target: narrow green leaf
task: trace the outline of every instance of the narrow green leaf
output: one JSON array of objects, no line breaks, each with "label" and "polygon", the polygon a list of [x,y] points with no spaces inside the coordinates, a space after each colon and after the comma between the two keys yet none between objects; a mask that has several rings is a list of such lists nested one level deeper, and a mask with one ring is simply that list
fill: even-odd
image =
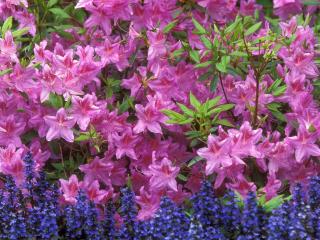
[{"label": "narrow green leaf", "polygon": [[262,23],[263,22],[259,22],[253,25],[246,31],[244,35],[247,36],[248,36],[254,33],[261,27]]},{"label": "narrow green leaf", "polygon": [[47,7],[50,8],[58,3],[59,0],[49,0],[47,4]]},{"label": "narrow green leaf", "polygon": [[48,10],[55,15],[57,17],[64,19],[70,18],[70,15],[63,10],[64,9],[58,8],[52,8]]},{"label": "narrow green leaf", "polygon": [[190,50],[192,51],[189,51],[190,58],[197,63],[200,63],[200,56],[199,52],[195,50]]},{"label": "narrow green leaf", "polygon": [[24,35],[28,33],[29,32],[29,28],[28,27],[24,27],[26,28],[19,29],[12,32],[12,35],[14,38],[23,36]]},{"label": "narrow green leaf", "polygon": [[207,38],[205,36],[201,36],[200,38],[202,42],[207,49],[211,50],[213,46],[212,42]]},{"label": "narrow green leaf", "polygon": [[202,34],[201,35],[206,33],[206,30],[196,19],[192,18],[192,21],[195,27],[198,31],[198,34]]},{"label": "narrow green leaf", "polygon": [[181,174],[178,174],[178,179],[179,179],[185,182],[188,180],[187,177]]},{"label": "narrow green leaf", "polygon": [[201,104],[194,95],[190,92],[190,104],[197,110],[199,110],[201,106]]},{"label": "narrow green leaf", "polygon": [[3,24],[1,29],[2,33],[2,36],[4,36],[6,32],[12,28],[13,21],[13,17],[11,16],[7,18]]},{"label": "narrow green leaf", "polygon": [[199,156],[194,157],[190,162],[189,162],[187,166],[190,167],[191,167],[200,161],[204,159],[203,158]]},{"label": "narrow green leaf", "polygon": [[282,95],[286,90],[287,89],[287,85],[283,85],[279,87],[273,91],[273,95],[277,97],[278,96]]},{"label": "narrow green leaf", "polygon": [[270,212],[274,209],[278,207],[284,202],[283,197],[283,195],[279,195],[266,202],[263,206],[266,212]]},{"label": "narrow green leaf", "polygon": [[87,134],[82,134],[75,139],[76,142],[79,142],[89,140],[90,138],[89,134],[85,133]]},{"label": "narrow green leaf", "polygon": [[208,61],[206,62],[200,63],[195,65],[195,68],[204,68],[209,66],[214,63],[212,62],[214,61]]},{"label": "narrow green leaf", "polygon": [[177,104],[182,111],[186,114],[192,117],[194,116],[194,112],[186,106],[182,104],[178,103]]},{"label": "narrow green leaf", "polygon": [[219,119],[215,121],[214,124],[221,125],[229,127],[233,127],[235,126],[226,119]]},{"label": "narrow green leaf", "polygon": [[64,104],[62,96],[52,93],[50,93],[49,98],[49,100],[48,100],[51,106],[57,109],[62,108]]},{"label": "narrow green leaf", "polygon": [[275,80],[272,84],[267,90],[268,93],[270,93],[274,91],[281,83],[282,81],[283,80],[279,78]]},{"label": "narrow green leaf", "polygon": [[179,20],[175,20],[171,22],[166,25],[163,29],[163,33],[167,34],[168,33],[177,25],[178,21]]},{"label": "narrow green leaf", "polygon": [[0,71],[0,77],[10,73],[14,70],[12,68],[8,68],[10,69],[7,69]]},{"label": "narrow green leaf", "polygon": [[220,96],[215,97],[214,99],[208,100],[208,108],[210,109],[217,105],[220,101],[222,97]]},{"label": "narrow green leaf", "polygon": [[247,53],[238,51],[234,51],[230,53],[231,56],[242,57],[247,57],[248,56]]},{"label": "narrow green leaf", "polygon": [[210,83],[210,88],[211,92],[215,92],[217,87],[218,81],[218,76],[216,75]]}]

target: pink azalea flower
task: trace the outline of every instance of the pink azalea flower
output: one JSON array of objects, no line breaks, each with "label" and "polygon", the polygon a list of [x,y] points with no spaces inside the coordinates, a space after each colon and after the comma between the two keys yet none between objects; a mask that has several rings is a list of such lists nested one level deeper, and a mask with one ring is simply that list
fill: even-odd
[{"label": "pink azalea flower", "polygon": [[13,115],[9,115],[8,117],[2,118],[1,117],[0,126],[0,145],[4,145],[13,144],[18,147],[22,145],[21,141],[20,136],[24,131],[25,127],[26,124],[20,119]]},{"label": "pink azalea flower", "polygon": [[105,39],[104,45],[96,50],[97,54],[101,57],[103,64],[107,64],[120,62],[119,61],[119,52],[120,44],[118,43],[111,43],[109,39]]},{"label": "pink azalea flower", "polygon": [[46,136],[47,141],[52,141],[53,139],[62,138],[66,140],[68,142],[72,142],[74,141],[74,137],[73,132],[71,128],[75,125],[75,120],[73,117],[67,116],[66,112],[64,108],[61,108],[57,111],[56,116],[45,116],[44,119],[46,123],[49,127],[49,129]]},{"label": "pink azalea flower", "polygon": [[138,73],[134,73],[134,74],[131,78],[125,79],[122,80],[121,86],[125,88],[130,90],[131,94],[129,95],[135,98],[140,90],[141,93],[143,89],[146,88],[147,80],[147,71],[146,67],[138,67],[137,72]]},{"label": "pink azalea flower", "polygon": [[306,129],[304,127],[300,127],[298,131],[298,135],[294,137],[289,137],[289,141],[295,148],[295,153],[296,161],[299,163],[303,162],[303,161],[308,159],[311,156],[319,157],[320,155],[320,150],[319,146],[315,143],[317,141],[318,137],[315,133],[311,133]]},{"label": "pink azalea flower", "polygon": [[23,154],[24,150],[23,148],[19,148],[17,149],[15,145],[9,144],[8,147],[4,148],[0,148],[0,172],[7,175],[11,175],[14,179],[17,185],[19,185],[23,183],[24,179],[24,169]]},{"label": "pink azalea flower", "polygon": [[268,180],[267,184],[263,189],[266,195],[266,199],[267,201],[271,199],[277,195],[277,191],[280,189],[281,185],[281,181],[275,178],[277,177],[273,174],[272,174],[268,176]]},{"label": "pink azalea flower", "polygon": [[18,58],[16,54],[17,50],[13,39],[12,33],[9,31],[8,30],[5,34],[4,39],[1,39],[0,37],[0,63],[4,61],[12,61],[17,63],[19,62]]},{"label": "pink azalea flower", "polygon": [[29,30],[29,33],[33,36],[35,36],[36,32],[35,18],[33,14],[32,14],[27,11],[17,11],[19,12],[15,12],[14,16],[18,19],[19,23],[19,29],[26,28],[30,29]]},{"label": "pink azalea flower", "polygon": [[255,2],[257,1],[255,0],[241,0],[240,3],[240,13],[244,15],[249,15],[253,16],[256,10],[261,11],[263,7]]},{"label": "pink azalea flower", "polygon": [[235,0],[197,0],[198,4],[203,7],[207,9],[207,10],[215,20],[219,22],[224,23],[231,17],[231,15],[235,10],[237,1]]},{"label": "pink azalea flower", "polygon": [[135,133],[137,133],[144,132],[147,128],[150,132],[162,134],[160,123],[165,123],[165,122],[168,118],[163,114],[159,111],[166,108],[167,109],[171,108],[171,102],[163,99],[162,95],[158,94],[154,95],[156,96],[152,96],[148,95],[147,98],[149,102],[148,103],[144,108],[141,104],[137,104],[135,107],[136,111],[136,115],[138,119],[137,125],[133,129]]},{"label": "pink azalea flower", "polygon": [[138,136],[132,134],[131,130],[127,130],[121,135],[116,135],[113,137],[115,141],[115,145],[117,149],[116,151],[116,155],[117,159],[119,159],[125,155],[133,159],[137,159],[137,157],[134,148],[138,142],[139,141]]},{"label": "pink azalea flower", "polygon": [[286,19],[290,16],[293,16],[298,14],[302,12],[302,6],[300,0],[273,0],[274,5],[273,6],[275,10],[274,13],[282,19]]},{"label": "pink azalea flower", "polygon": [[110,199],[113,197],[113,190],[111,187],[108,191],[104,190],[100,190],[100,185],[98,181],[96,180],[92,182],[89,182],[85,180],[85,181],[81,183],[81,188],[84,189],[87,194],[88,198],[96,204],[104,204]]},{"label": "pink azalea flower", "polygon": [[252,182],[247,181],[243,175],[239,175],[237,179],[236,179],[234,183],[228,183],[226,186],[231,189],[238,192],[241,196],[245,198],[249,192],[254,192],[256,191],[256,187],[254,183]]},{"label": "pink azalea flower", "polygon": [[282,31],[283,36],[290,37],[291,37],[293,33],[294,34],[297,28],[297,21],[296,17],[292,17],[288,23],[282,22],[279,23],[280,27]]},{"label": "pink azalea flower", "polygon": [[137,217],[138,220],[146,220],[154,216],[154,215],[159,208],[160,204],[160,197],[155,193],[150,193],[145,190],[144,186],[140,188],[140,195],[138,196],[136,196],[136,202],[140,207]]},{"label": "pink azalea flower", "polygon": [[62,196],[64,201],[68,203],[76,203],[76,198],[78,194],[78,192],[80,188],[81,183],[78,180],[77,176],[73,174],[73,175],[70,176],[69,180],[60,179],[61,189],[63,194]]},{"label": "pink azalea flower", "polygon": [[144,107],[144,106],[140,104],[136,104],[135,106],[136,112],[136,116],[138,117],[138,121],[136,126],[134,128],[134,132],[137,133],[144,132],[147,128],[150,132],[162,134],[161,126],[160,125],[158,121],[159,119],[159,113],[157,109],[153,106],[149,104],[148,105]]},{"label": "pink azalea flower", "polygon": [[166,49],[165,42],[166,42],[165,35],[160,31],[155,32],[149,31],[147,33],[148,39],[150,43],[148,51],[148,60],[152,60],[158,58],[159,58],[165,55],[167,51]]},{"label": "pink azalea flower", "polygon": [[163,158],[160,163],[156,163],[155,159],[152,164],[149,166],[149,170],[147,170],[144,172],[147,176],[151,177],[149,181],[150,187],[150,189],[155,190],[162,190],[168,188],[169,188],[175,191],[178,191],[176,178],[179,173],[180,169],[181,168],[173,166],[171,161],[167,158]]},{"label": "pink azalea flower", "polygon": [[182,185],[178,185],[178,191],[174,191],[171,189],[170,188],[167,192],[167,196],[173,201],[177,204],[181,204],[192,195],[188,192],[183,190],[183,186]]},{"label": "pink azalea flower", "polygon": [[113,166],[112,162],[107,162],[97,157],[95,157],[95,159],[89,163],[84,165],[80,165],[79,168],[84,174],[85,172],[85,180],[89,182],[96,180],[98,180],[106,184],[107,185],[111,185],[110,179],[111,171],[112,170],[114,166]]},{"label": "pink azalea flower", "polygon": [[206,175],[209,175],[216,171],[218,168],[223,167],[227,167],[231,165],[232,165],[232,160],[229,154],[231,149],[230,148],[231,146],[229,138],[221,141],[217,139],[219,138],[212,136],[214,135],[209,135],[208,140],[208,147],[202,148],[197,151],[197,154],[207,160],[206,165]]},{"label": "pink azalea flower", "polygon": [[72,115],[77,122],[81,130],[85,131],[87,128],[89,124],[91,119],[94,115],[96,113],[100,110],[98,106],[94,105],[97,100],[95,96],[93,95],[86,94],[83,98],[77,96],[73,96],[72,99]]},{"label": "pink azalea flower", "polygon": [[41,149],[41,145],[39,141],[37,140],[30,145],[30,151],[35,164],[35,171],[40,171],[44,166],[46,162],[50,157],[51,154],[50,151]]}]

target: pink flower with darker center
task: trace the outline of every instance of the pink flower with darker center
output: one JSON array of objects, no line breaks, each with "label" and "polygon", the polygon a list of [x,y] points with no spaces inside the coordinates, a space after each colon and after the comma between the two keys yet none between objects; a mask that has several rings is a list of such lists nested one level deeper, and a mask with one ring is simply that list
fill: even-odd
[{"label": "pink flower with darker center", "polygon": [[89,124],[91,119],[94,115],[94,114],[99,112],[99,107],[93,104],[97,101],[96,96],[87,94],[82,98],[78,96],[73,96],[72,99],[72,115],[77,122],[81,130],[86,130]]},{"label": "pink flower with darker center", "polygon": [[138,136],[132,134],[131,130],[127,130],[121,135],[116,135],[113,137],[115,141],[115,145],[117,149],[116,151],[116,155],[117,159],[119,159],[125,155],[133,159],[137,159],[137,157],[134,149],[139,140],[138,137]]},{"label": "pink flower with darker center", "polygon": [[149,166],[149,170],[147,170],[144,172],[147,176],[151,177],[149,181],[151,191],[152,190],[162,190],[168,188],[169,188],[175,191],[178,191],[176,178],[181,168],[173,166],[172,162],[167,158],[163,158],[160,163],[156,163],[154,158],[153,163]]},{"label": "pink flower with darker center", "polygon": [[21,148],[17,149],[14,145],[10,144],[7,148],[0,148],[0,172],[7,175],[11,175],[14,179],[15,180],[17,185],[21,185],[24,180],[24,163],[22,159],[23,157],[22,155],[24,150]]},{"label": "pink flower with darker center", "polygon": [[75,125],[75,120],[73,117],[67,116],[66,112],[64,108],[60,108],[56,114],[56,116],[45,116],[44,119],[46,123],[49,127],[49,129],[46,135],[46,137],[47,141],[51,141],[54,139],[62,138],[66,140],[68,142],[72,142],[74,141],[74,137],[73,132],[71,128]]},{"label": "pink flower with darker center", "polygon": [[77,176],[73,174],[73,175],[70,176],[69,180],[60,179],[61,189],[63,194],[62,196],[64,201],[68,203],[76,203],[76,198],[78,194],[78,192],[80,188],[80,183],[78,180]]},{"label": "pink flower with darker center", "polygon": [[140,207],[137,217],[138,220],[146,220],[152,217],[156,212],[159,208],[160,204],[160,197],[158,194],[154,193],[150,193],[145,190],[144,186],[143,185],[140,189],[140,195],[138,196],[136,196],[136,202]]},{"label": "pink flower with darker center", "polygon": [[199,149],[197,152],[199,156],[204,158],[207,160],[206,167],[206,175],[209,175],[216,171],[218,168],[223,167],[227,167],[231,165],[232,165],[232,160],[229,154],[231,150],[230,147],[231,147],[229,139],[225,139],[221,141],[216,137],[215,137],[211,135],[208,138],[208,146],[204,148]]},{"label": "pink flower with darker center", "polygon": [[0,124],[0,145],[4,145],[6,146],[9,144],[13,144],[18,147],[22,145],[21,141],[20,136],[24,131],[25,127],[26,124],[18,119],[13,115],[1,119]]}]

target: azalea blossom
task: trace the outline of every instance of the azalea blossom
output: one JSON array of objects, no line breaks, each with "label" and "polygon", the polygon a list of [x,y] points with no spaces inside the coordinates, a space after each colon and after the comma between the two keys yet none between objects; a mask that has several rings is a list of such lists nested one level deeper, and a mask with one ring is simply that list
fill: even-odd
[{"label": "azalea blossom", "polygon": [[154,160],[152,164],[148,167],[150,168],[144,172],[146,175],[150,177],[149,183],[150,185],[150,189],[159,190],[169,188],[175,191],[178,191],[176,178],[179,172],[180,168],[178,167],[173,166],[172,162],[167,158],[163,158],[160,162],[161,163],[158,163]]},{"label": "azalea blossom", "polygon": [[68,203],[76,203],[76,198],[80,189],[80,186],[81,182],[79,182],[77,176],[73,174],[73,175],[69,176],[71,177],[67,180],[62,179],[58,180],[60,181],[63,200]]},{"label": "azalea blossom", "polygon": [[72,142],[74,141],[74,137],[73,132],[71,128],[75,125],[75,120],[73,117],[67,116],[67,114],[64,108],[60,108],[57,112],[56,116],[45,116],[44,119],[46,123],[49,127],[46,137],[47,140],[50,141],[54,139],[61,138],[65,139],[68,142]]}]

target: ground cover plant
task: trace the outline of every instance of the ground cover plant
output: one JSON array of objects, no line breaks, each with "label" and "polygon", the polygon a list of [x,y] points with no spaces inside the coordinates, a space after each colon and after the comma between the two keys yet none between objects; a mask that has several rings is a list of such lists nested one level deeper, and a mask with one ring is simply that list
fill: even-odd
[{"label": "ground cover plant", "polygon": [[[320,168],[320,125],[319,102],[320,98],[319,61],[320,2],[316,0],[241,0],[82,0],[78,1],[58,0],[0,0],[0,166],[2,193],[2,238],[79,238],[142,239],[178,239],[182,238],[199,239],[319,239],[318,207],[319,203],[315,188]],[[205,214],[216,208],[226,212],[227,220]],[[177,224],[168,225],[172,230],[162,229],[161,221],[167,217]],[[205,201],[207,193],[212,198],[210,191],[214,191],[215,200]],[[34,229],[28,225],[33,221],[41,227]],[[283,226],[278,224],[280,218],[287,219]],[[133,203],[121,204],[121,200],[137,203],[134,209]],[[11,200],[16,203],[10,208],[5,208]],[[185,228],[174,229],[179,222]],[[77,226],[74,219],[81,219]]]}]

